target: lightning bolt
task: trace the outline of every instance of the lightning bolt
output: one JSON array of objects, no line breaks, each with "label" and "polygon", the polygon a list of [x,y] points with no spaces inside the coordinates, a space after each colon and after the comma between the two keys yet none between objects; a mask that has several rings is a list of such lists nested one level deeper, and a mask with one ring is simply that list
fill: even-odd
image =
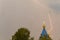
[{"label": "lightning bolt", "polygon": [[52,20],[50,14],[48,12],[48,16],[50,25],[50,30],[49,28],[48,32],[50,35],[53,29]]}]

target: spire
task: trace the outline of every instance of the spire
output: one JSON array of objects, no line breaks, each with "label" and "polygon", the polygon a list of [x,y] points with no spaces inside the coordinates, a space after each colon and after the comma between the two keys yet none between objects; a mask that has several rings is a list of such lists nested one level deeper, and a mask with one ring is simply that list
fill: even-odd
[{"label": "spire", "polygon": [[42,24],[43,29],[40,37],[39,40],[52,40],[49,36],[45,28],[46,26],[45,22],[43,22],[43,26]]},{"label": "spire", "polygon": [[42,34],[43,37],[44,35],[47,36],[48,35],[46,29],[45,30],[46,25],[44,21],[42,27],[43,27]]},{"label": "spire", "polygon": [[42,27],[44,28],[42,29],[45,29],[46,25],[44,20]]}]

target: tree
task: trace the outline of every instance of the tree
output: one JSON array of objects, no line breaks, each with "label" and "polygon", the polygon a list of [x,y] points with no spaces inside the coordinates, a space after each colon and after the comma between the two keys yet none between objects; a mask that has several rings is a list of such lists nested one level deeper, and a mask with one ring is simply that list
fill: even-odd
[{"label": "tree", "polygon": [[30,35],[30,31],[28,29],[24,28],[22,28],[18,29],[18,31],[12,36],[12,40],[29,40]]},{"label": "tree", "polygon": [[45,36],[40,36],[39,40],[52,40],[49,36],[48,34],[48,36],[44,35]]},{"label": "tree", "polygon": [[34,37],[33,37],[28,40],[34,40]]}]

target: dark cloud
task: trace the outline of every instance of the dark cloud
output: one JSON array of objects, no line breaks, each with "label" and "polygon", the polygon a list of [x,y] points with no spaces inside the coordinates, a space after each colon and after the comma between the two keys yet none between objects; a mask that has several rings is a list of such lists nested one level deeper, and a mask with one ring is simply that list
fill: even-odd
[{"label": "dark cloud", "polygon": [[52,9],[57,11],[58,13],[60,10],[60,4],[50,4],[51,5],[49,5],[51,9],[52,7]]}]

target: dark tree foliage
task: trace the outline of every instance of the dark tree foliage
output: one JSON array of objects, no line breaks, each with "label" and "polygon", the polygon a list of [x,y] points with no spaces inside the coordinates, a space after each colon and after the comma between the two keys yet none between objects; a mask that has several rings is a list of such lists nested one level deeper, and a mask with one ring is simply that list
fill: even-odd
[{"label": "dark tree foliage", "polygon": [[48,36],[44,35],[45,36],[40,36],[39,40],[52,40],[49,36],[48,34]]},{"label": "dark tree foliage", "polygon": [[33,37],[28,40],[34,40],[34,37]]},{"label": "dark tree foliage", "polygon": [[22,28],[18,29],[18,31],[12,36],[12,40],[29,40],[30,35],[30,31],[28,29],[24,28]]}]

